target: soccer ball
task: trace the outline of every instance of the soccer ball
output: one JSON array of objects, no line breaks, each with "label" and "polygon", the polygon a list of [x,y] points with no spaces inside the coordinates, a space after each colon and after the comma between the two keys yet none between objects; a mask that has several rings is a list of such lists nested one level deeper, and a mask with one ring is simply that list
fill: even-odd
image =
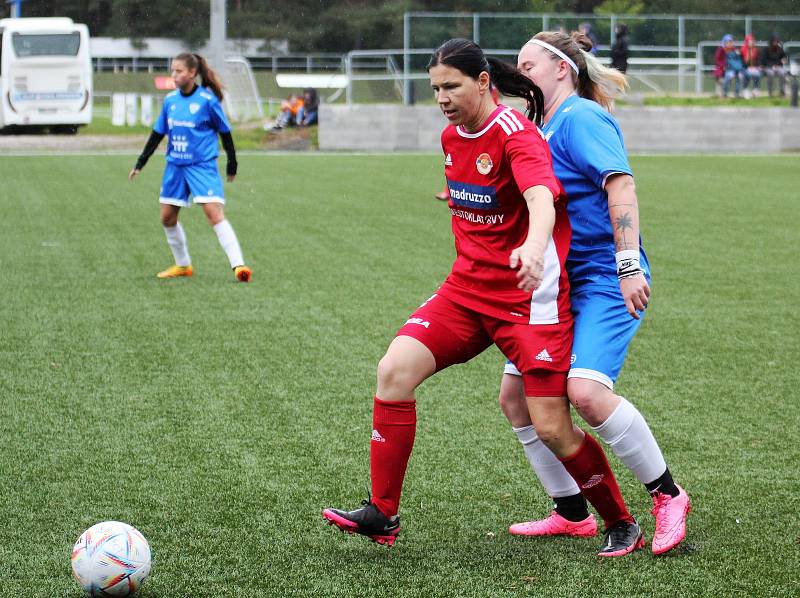
[{"label": "soccer ball", "polygon": [[130,525],[115,521],[106,521],[92,526],[83,533],[74,545],[71,558],[73,575],[81,587],[91,596],[129,596],[135,593],[148,576],[151,566],[151,554],[148,542],[140,532]]}]

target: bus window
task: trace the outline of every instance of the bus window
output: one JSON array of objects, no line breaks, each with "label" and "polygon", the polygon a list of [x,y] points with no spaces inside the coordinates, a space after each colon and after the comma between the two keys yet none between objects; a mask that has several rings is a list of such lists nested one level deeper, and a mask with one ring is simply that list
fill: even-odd
[{"label": "bus window", "polygon": [[77,56],[80,46],[80,32],[61,34],[26,34],[14,32],[12,36],[12,43],[15,54],[19,57],[50,56]]}]

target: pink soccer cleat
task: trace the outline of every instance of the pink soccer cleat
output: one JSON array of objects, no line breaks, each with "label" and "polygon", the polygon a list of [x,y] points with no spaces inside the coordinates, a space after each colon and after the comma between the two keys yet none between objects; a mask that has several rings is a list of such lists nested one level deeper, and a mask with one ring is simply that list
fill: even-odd
[{"label": "pink soccer cleat", "polygon": [[686,536],[686,518],[691,508],[690,499],[683,488],[676,485],[679,491],[679,495],[675,497],[658,492],[653,495],[653,508],[651,512],[655,517],[656,526],[652,544],[652,551],[654,555],[662,554],[677,546]]},{"label": "pink soccer cleat", "polygon": [[532,536],[555,536],[592,537],[597,534],[597,524],[594,516],[590,514],[587,518],[577,522],[570,521],[559,515],[556,511],[552,511],[548,517],[542,520],[519,523],[513,525],[509,527],[509,533],[513,535]]}]

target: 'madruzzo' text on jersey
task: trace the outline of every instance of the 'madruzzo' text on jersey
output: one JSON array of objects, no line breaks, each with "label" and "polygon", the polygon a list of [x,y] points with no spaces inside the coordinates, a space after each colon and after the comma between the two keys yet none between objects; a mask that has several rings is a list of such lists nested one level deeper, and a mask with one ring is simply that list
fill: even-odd
[{"label": "'madruzzo' text on jersey", "polygon": [[161,112],[154,128],[156,132],[168,136],[167,161],[177,165],[187,165],[216,159],[218,155],[217,134],[231,131],[229,123],[224,113],[220,102],[214,94],[205,87],[197,86],[190,95],[185,96],[177,89],[165,97]]},{"label": "'madruzzo' text on jersey", "polygon": [[[470,133],[460,126],[448,126],[442,133],[442,145],[445,156],[445,174],[450,197],[450,208],[457,255],[452,271],[439,292],[457,303],[481,313],[508,321],[538,324],[550,324],[569,320],[568,283],[564,265],[570,243],[570,229],[561,185],[553,173],[549,148],[535,125],[516,110],[500,105],[477,132]],[[556,219],[553,237],[545,250],[544,281],[533,294],[517,288],[516,272],[509,267],[510,253],[526,241],[529,228],[529,213],[522,193],[533,186],[545,186],[555,197]]]}]

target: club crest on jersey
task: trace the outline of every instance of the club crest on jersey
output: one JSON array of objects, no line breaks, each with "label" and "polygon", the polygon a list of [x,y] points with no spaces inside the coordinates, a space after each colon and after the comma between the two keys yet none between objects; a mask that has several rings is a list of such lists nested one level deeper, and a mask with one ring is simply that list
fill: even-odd
[{"label": "club crest on jersey", "polygon": [[193,114],[197,113],[200,108],[200,105],[196,103],[191,103],[189,106],[189,110],[191,114]]},{"label": "club crest on jersey", "polygon": [[488,153],[483,153],[478,156],[476,163],[476,167],[479,173],[483,175],[487,175],[490,173],[493,166],[493,163]]}]

